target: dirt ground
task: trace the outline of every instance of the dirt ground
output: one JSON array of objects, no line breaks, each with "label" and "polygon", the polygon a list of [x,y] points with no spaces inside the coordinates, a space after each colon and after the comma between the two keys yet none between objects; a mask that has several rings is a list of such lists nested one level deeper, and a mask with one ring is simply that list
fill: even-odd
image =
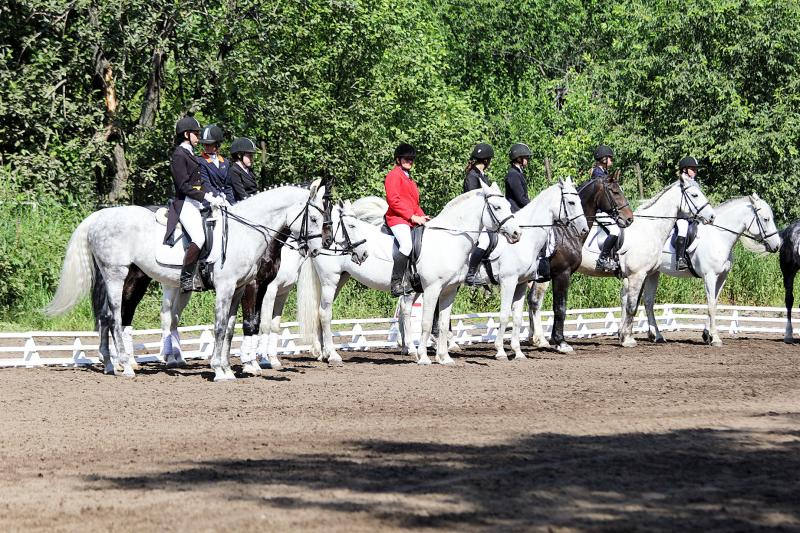
[{"label": "dirt ground", "polygon": [[172,372],[149,364],[133,379],[105,377],[97,368],[0,369],[0,530],[145,531],[262,530],[371,531],[382,529],[545,531],[634,530],[800,531],[800,346],[788,346],[775,338],[728,338],[723,348],[710,348],[674,333],[670,344],[621,349],[611,338],[576,340],[574,355],[527,349],[529,361],[496,362],[488,345],[467,346],[454,367],[418,367],[393,352],[343,353],[346,365],[335,369],[302,356],[285,358],[285,369],[231,383],[214,384],[205,362]]}]

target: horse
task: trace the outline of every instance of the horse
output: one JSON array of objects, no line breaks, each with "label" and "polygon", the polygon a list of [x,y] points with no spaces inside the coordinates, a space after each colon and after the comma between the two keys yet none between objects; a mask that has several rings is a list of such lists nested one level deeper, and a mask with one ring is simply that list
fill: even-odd
[{"label": "horse", "polygon": [[643,290],[644,299],[649,325],[648,336],[651,341],[659,343],[666,342],[658,327],[653,309],[660,273],[676,277],[693,277],[694,273],[703,280],[708,304],[708,324],[702,335],[703,341],[716,347],[723,344],[716,325],[716,307],[719,296],[732,266],[734,244],[744,234],[743,246],[756,253],[776,252],[781,246],[781,237],[775,225],[773,213],[769,205],[755,194],[745,197],[734,198],[715,208],[716,216],[714,224],[699,225],[694,242],[697,246],[689,248],[690,263],[693,270],[677,270],[675,266],[675,251],[669,239],[665,243],[658,269],[646,278]]},{"label": "horse", "polygon": [[[541,322],[541,304],[550,282],[534,283],[528,292],[527,296],[530,332],[530,343],[541,348],[553,346],[561,353],[568,353],[573,351],[572,347],[566,342],[563,333],[567,307],[567,299],[571,276],[581,264],[582,247],[588,233],[582,235],[573,227],[562,225],[555,225],[552,230],[552,237],[557,244],[550,261],[550,269],[553,291],[553,307],[554,317],[550,341],[545,338]],[[633,212],[619,184],[619,172],[606,178],[592,178],[578,188],[582,207],[590,230],[598,212],[606,213],[621,228],[627,228],[633,221]]]},{"label": "horse", "polygon": [[[510,210],[510,205],[495,183],[490,187],[482,183],[482,188],[459,195],[447,204],[439,215],[426,223],[416,268],[424,294],[422,337],[415,353],[417,364],[431,365],[426,348],[431,331],[435,305],[440,310],[440,325],[448,324],[452,304],[457,290],[466,275],[467,258],[483,228],[501,233],[510,244],[520,240],[520,229]],[[359,266],[343,258],[318,255],[302,268],[298,286],[298,316],[303,336],[307,342],[320,343],[322,358],[335,365],[342,364],[341,356],[334,350],[330,325],[332,304],[341,286],[350,276],[372,289],[389,291],[392,266],[393,237],[382,232],[380,228],[366,221],[357,220],[362,235],[366,236],[371,258]],[[411,351],[406,333],[409,329],[409,312],[416,295],[408,295],[400,298],[400,319],[403,355]],[[436,362],[447,365],[455,364],[448,353],[447,335],[440,335],[437,341]],[[387,208],[385,202],[378,200],[378,213],[363,218],[380,219]]]},{"label": "horse", "polygon": [[676,219],[680,217],[696,217],[707,224],[714,221],[715,212],[696,181],[680,178],[667,186],[654,197],[647,201],[634,212],[634,220],[624,232],[624,238],[618,252],[620,268],[617,274],[598,270],[596,266],[600,251],[597,237],[602,230],[597,226],[582,247],[581,262],[578,271],[586,275],[600,277],[617,275],[623,280],[620,294],[622,315],[619,330],[619,339],[622,346],[627,347],[637,346],[632,334],[633,320],[636,314],[645,278],[659,269],[663,244],[673,227]]},{"label": "horse", "polygon": [[[129,271],[129,265],[134,264],[148,276],[168,287],[178,287],[180,268],[159,263],[154,255],[161,245],[163,229],[149,210],[138,206],[124,206],[104,209],[91,214],[78,225],[70,240],[62,267],[60,282],[54,298],[44,310],[46,314],[53,315],[65,312],[75,305],[91,288],[94,272],[92,261],[98,268],[106,287],[109,308],[113,317],[111,330],[117,349],[117,363],[122,367],[122,376],[134,376],[130,354],[123,341],[121,313],[121,302],[124,283]],[[224,381],[236,379],[229,365],[229,353],[236,313],[245,285],[255,276],[259,260],[264,254],[277,228],[288,226],[293,235],[300,235],[309,217],[309,207],[322,201],[325,187],[310,191],[299,187],[286,186],[256,194],[228,209],[231,218],[224,261],[214,261],[212,272],[216,294],[215,313],[215,344],[210,363],[215,374],[214,381]],[[105,371],[116,374],[116,364],[112,364]]]},{"label": "horse", "polygon": [[791,313],[794,301],[793,290],[795,277],[800,267],[800,220],[796,220],[790,224],[780,232],[782,241],[779,252],[779,262],[782,274],[785,294],[786,318],[786,325],[784,338],[784,342],[788,344],[794,344],[792,320]]},{"label": "horse", "polygon": [[536,273],[538,264],[538,252],[545,246],[548,234],[553,227],[573,227],[573,231],[582,238],[590,231],[577,191],[569,177],[543,190],[529,203],[515,213],[515,218],[524,230],[519,243],[512,246],[500,241],[490,256],[489,263],[493,275],[489,276],[485,266],[481,266],[482,275],[495,278],[500,284],[501,304],[497,334],[495,339],[496,359],[507,361],[508,357],[504,349],[504,333],[510,316],[513,312],[511,339],[511,347],[515,354],[514,360],[521,360],[526,358],[521,350],[519,337],[522,325],[524,297],[528,281],[532,280]]}]

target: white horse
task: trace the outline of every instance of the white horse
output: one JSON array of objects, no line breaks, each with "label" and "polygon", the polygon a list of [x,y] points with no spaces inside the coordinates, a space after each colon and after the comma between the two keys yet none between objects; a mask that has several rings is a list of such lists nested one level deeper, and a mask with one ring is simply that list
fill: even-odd
[{"label": "white horse", "polygon": [[[451,307],[456,293],[466,274],[467,258],[484,226],[491,231],[498,231],[512,244],[520,239],[520,229],[511,213],[509,204],[495,184],[460,195],[450,201],[438,216],[427,223],[421,246],[420,256],[416,266],[424,292],[422,337],[416,354],[417,363],[423,365],[431,364],[426,347],[431,331],[435,306],[438,302],[442,331],[447,331]],[[368,260],[359,266],[344,258],[317,255],[309,265],[304,265],[298,284],[298,317],[306,340],[314,343],[320,336],[322,357],[333,364],[341,364],[341,356],[334,350],[330,323],[332,303],[344,282],[350,277],[373,289],[389,291],[392,266],[392,250],[394,239],[369,222],[359,221],[361,234],[366,237],[370,254]],[[416,296],[408,295],[400,300],[403,353],[408,353],[409,309]],[[440,335],[437,341],[437,363],[454,364],[448,353],[447,335]],[[386,210],[385,202],[374,202],[379,212],[363,218],[379,219]]]},{"label": "white horse", "polygon": [[[713,224],[701,225],[697,228],[697,234],[689,253],[692,267],[704,283],[708,307],[708,324],[703,333],[703,341],[719,347],[723,344],[716,325],[716,308],[718,298],[732,266],[734,245],[743,234],[746,238],[741,241],[746,248],[757,253],[776,252],[781,246],[781,237],[775,225],[773,212],[767,203],[754,194],[747,197],[734,198],[715,208],[717,215]],[[649,339],[655,342],[666,342],[658,328],[653,308],[660,272],[675,277],[694,277],[690,270],[677,270],[674,248],[669,238],[664,245],[659,268],[646,278],[643,291],[649,326]]]},{"label": "white horse", "polygon": [[[51,315],[63,313],[75,305],[91,289],[96,264],[106,285],[109,307],[113,316],[112,334],[117,348],[117,360],[106,366],[106,373],[116,373],[116,363],[121,364],[125,376],[134,376],[129,353],[123,341],[120,311],[123,284],[131,264],[135,264],[146,274],[166,287],[178,287],[180,267],[161,264],[156,259],[156,251],[160,248],[164,230],[148,209],[136,205],[103,209],[90,215],[77,227],[70,240],[63,265],[58,290],[45,312]],[[211,363],[216,382],[235,379],[229,363],[229,353],[236,313],[244,286],[255,274],[258,263],[277,228],[289,226],[293,235],[300,235],[302,227],[303,214],[311,203],[309,190],[297,187],[283,187],[259,193],[229,209],[231,216],[225,262],[217,259],[212,270],[216,296],[215,342]],[[318,189],[314,203],[320,204],[325,187]]]},{"label": "white horse", "polygon": [[[619,251],[620,270],[619,274],[622,279],[621,296],[622,316],[619,331],[621,346],[630,347],[636,346],[636,342],[632,335],[632,327],[644,282],[647,277],[658,270],[661,263],[661,254],[663,245],[674,225],[677,218],[695,216],[705,222],[712,222],[715,215],[714,210],[695,180],[685,180],[681,177],[675,182],[663,189],[658,195],[647,201],[634,212],[634,221],[624,232],[624,240]],[[596,266],[600,251],[597,237],[605,234],[597,227],[584,244],[582,251],[582,261],[578,271],[589,276],[613,276],[614,274],[597,270]],[[538,320],[536,335],[542,336],[541,324]]]},{"label": "white horse", "polygon": [[[498,329],[495,341],[497,359],[508,360],[507,354],[504,349],[504,333],[510,317],[513,311],[511,347],[515,354],[514,360],[526,359],[520,347],[520,332],[522,328],[524,297],[528,282],[534,278],[537,270],[539,250],[545,246],[550,229],[555,224],[574,224],[576,230],[582,237],[588,233],[589,229],[580,199],[571,178],[567,178],[545,189],[528,204],[514,214],[523,231],[519,243],[512,246],[500,241],[490,257],[492,273],[500,283],[501,303]],[[480,266],[484,277],[488,277],[484,266]]]}]

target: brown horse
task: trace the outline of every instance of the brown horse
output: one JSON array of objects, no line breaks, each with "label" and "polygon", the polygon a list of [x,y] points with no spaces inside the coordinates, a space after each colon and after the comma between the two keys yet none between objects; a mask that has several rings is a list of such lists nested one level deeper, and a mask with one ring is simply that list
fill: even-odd
[{"label": "brown horse", "polygon": [[[541,347],[553,346],[561,352],[571,352],[572,348],[565,342],[563,331],[567,307],[567,299],[571,275],[577,270],[581,263],[583,244],[588,235],[580,235],[572,226],[553,226],[553,236],[557,245],[550,262],[551,279],[553,286],[553,305],[554,319],[550,341],[544,338],[543,331],[538,335],[540,328],[535,328],[536,322],[540,325],[539,315],[543,298],[550,282],[532,284],[527,295],[531,344]],[[608,214],[620,228],[628,227],[633,221],[634,214],[619,184],[619,169],[615,174],[606,178],[592,178],[577,189],[590,230],[599,211]]]}]

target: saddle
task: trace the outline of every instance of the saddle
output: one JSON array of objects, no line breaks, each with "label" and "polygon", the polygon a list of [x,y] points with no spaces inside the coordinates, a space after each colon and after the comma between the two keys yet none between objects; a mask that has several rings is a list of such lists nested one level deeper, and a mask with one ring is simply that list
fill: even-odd
[{"label": "saddle", "polygon": [[[425,225],[418,225],[411,228],[412,250],[409,259],[406,275],[413,290],[418,293],[422,293],[422,287],[420,278],[417,272],[416,265],[421,253],[422,238],[425,230]],[[386,223],[381,226],[381,232],[390,236],[395,237]],[[397,242],[395,241],[393,246],[397,247]]]},{"label": "saddle", "polygon": [[[701,277],[694,269],[690,256],[696,248],[698,243],[696,240],[699,222],[696,218],[689,221],[686,239],[686,243],[684,257],[687,263],[688,269],[693,276],[698,278]],[[672,255],[676,255],[677,226],[674,227],[670,237],[665,244],[664,251]]]},{"label": "saddle", "polygon": [[[215,233],[221,229],[217,227],[217,218],[211,216],[211,209],[205,208],[200,211],[205,235],[205,242],[200,252],[198,274],[200,283],[195,284],[201,286],[206,290],[213,288],[213,266],[221,254],[214,246],[215,240]],[[166,237],[163,244],[156,250],[156,262],[171,266],[182,266],[185,252],[191,242],[187,233],[184,232],[182,225],[178,222],[172,234]],[[149,210],[154,211],[154,218],[159,225],[167,226],[167,216],[169,208],[161,206],[148,206]]]}]

